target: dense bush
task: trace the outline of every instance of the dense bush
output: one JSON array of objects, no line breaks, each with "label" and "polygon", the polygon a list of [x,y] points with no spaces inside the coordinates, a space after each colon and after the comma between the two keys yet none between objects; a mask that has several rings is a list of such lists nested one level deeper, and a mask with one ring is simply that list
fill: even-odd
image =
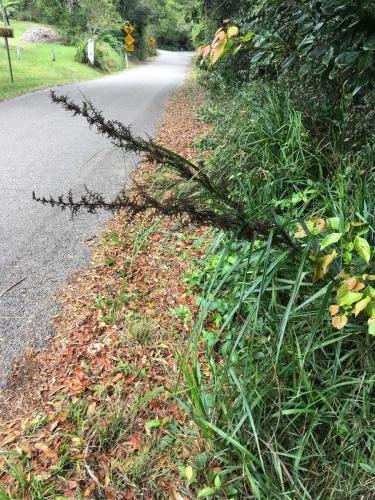
[{"label": "dense bush", "polygon": [[[226,82],[232,84],[257,79],[276,83],[289,89],[294,103],[303,113],[304,120],[320,140],[329,133],[339,135],[342,146],[353,151],[357,150],[375,133],[372,103],[374,98],[375,64],[375,13],[373,3],[365,0],[332,0],[325,2],[304,0],[297,3],[285,0],[279,2],[252,0],[241,0],[234,5],[225,1],[225,15],[231,17],[231,22],[239,26],[242,33],[255,32],[254,43],[218,65],[216,72],[221,74]],[[213,25],[217,28],[223,20],[222,11],[215,9],[219,2],[203,2],[207,21],[203,24],[200,16],[200,37],[202,41],[202,27],[206,43],[212,37]]]},{"label": "dense bush", "polygon": [[[124,61],[121,55],[113,49],[111,45],[98,39],[95,43],[95,53],[94,66],[101,71],[106,72],[119,71],[124,68]],[[89,63],[87,55],[87,39],[82,39],[77,44],[77,48],[75,60],[82,63],[87,64]]]},{"label": "dense bush", "polygon": [[100,35],[99,40],[106,43],[112,47],[119,55],[123,56],[124,54],[124,35],[122,30],[111,30],[113,31],[108,31]]}]

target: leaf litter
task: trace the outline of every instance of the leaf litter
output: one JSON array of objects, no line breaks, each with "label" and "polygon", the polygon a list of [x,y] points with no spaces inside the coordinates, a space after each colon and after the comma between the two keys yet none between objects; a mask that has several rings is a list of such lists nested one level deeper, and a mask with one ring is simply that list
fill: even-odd
[{"label": "leaf litter", "polygon": [[[62,306],[60,314],[54,318],[56,334],[45,350],[29,350],[17,364],[0,399],[0,497],[21,498],[105,498],[109,499],[158,498],[190,498],[178,473],[178,462],[189,457],[191,451],[176,435],[192,425],[173,398],[178,384],[178,352],[186,345],[191,319],[182,321],[170,309],[183,306],[194,312],[196,305],[182,279],[192,260],[203,256],[204,244],[198,249],[194,242],[207,232],[207,227],[197,227],[180,217],[161,217],[152,210],[132,217],[124,210],[116,214],[101,234],[90,245],[93,251],[92,261],[88,268],[75,274],[58,298]],[[168,104],[160,128],[157,141],[191,159],[197,155],[192,142],[206,132],[208,126],[195,118],[195,110],[203,101],[202,89],[189,78],[184,86]],[[148,183],[155,174],[153,164],[142,163],[133,176],[137,184]]]}]

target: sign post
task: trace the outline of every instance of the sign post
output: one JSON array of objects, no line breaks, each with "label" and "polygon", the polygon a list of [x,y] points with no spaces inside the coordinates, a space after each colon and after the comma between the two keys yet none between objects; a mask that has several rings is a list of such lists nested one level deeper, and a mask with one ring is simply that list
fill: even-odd
[{"label": "sign post", "polygon": [[134,52],[134,47],[135,39],[132,35],[135,29],[133,25],[129,23],[126,23],[123,28],[125,33],[124,41],[125,49],[125,59],[126,69],[128,69],[128,54]]},{"label": "sign post", "polygon": [[156,49],[157,45],[157,42],[155,37],[150,37],[149,40],[148,45],[150,49]]},{"label": "sign post", "polygon": [[11,82],[14,83],[14,80],[12,67],[11,58],[9,45],[8,38],[12,38],[14,36],[13,34],[13,30],[7,27],[5,28],[0,28],[0,37],[5,39],[5,45],[7,52],[9,71],[11,79]]},{"label": "sign post", "polygon": [[2,0],[0,0],[0,10],[1,10],[4,22],[4,28],[0,28],[0,37],[4,38],[5,40],[5,44],[7,52],[8,59],[9,71],[11,79],[11,82],[14,83],[13,73],[11,59],[10,50],[9,45],[8,38],[12,38],[14,36],[13,31],[9,26],[9,21],[5,8],[4,8]]},{"label": "sign post", "polygon": [[94,39],[90,39],[88,40],[87,49],[87,56],[89,61],[92,66],[94,66],[95,58],[95,43]]}]

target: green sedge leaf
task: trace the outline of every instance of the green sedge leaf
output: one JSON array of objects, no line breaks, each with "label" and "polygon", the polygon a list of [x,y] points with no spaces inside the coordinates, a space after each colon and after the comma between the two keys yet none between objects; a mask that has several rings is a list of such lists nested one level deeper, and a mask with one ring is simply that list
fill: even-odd
[{"label": "green sedge leaf", "polygon": [[214,482],[214,483],[216,490],[219,490],[221,487],[222,483],[219,475],[216,475]]},{"label": "green sedge leaf", "polygon": [[375,35],[371,35],[370,37],[365,40],[363,46],[364,50],[371,51],[375,51]]}]

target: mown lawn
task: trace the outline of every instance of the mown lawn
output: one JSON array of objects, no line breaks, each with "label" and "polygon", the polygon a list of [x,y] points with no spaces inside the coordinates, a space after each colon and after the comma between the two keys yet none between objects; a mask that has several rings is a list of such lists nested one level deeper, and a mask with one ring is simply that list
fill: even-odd
[{"label": "mown lawn", "polygon": [[[23,42],[18,39],[23,32],[32,27],[41,26],[36,23],[16,21],[10,21],[15,33],[15,38],[9,40],[10,44],[14,78],[15,82],[11,83],[8,69],[7,54],[2,42],[0,40],[0,100],[14,97],[30,91],[49,87],[55,85],[91,79],[103,76],[100,72],[90,67],[74,61],[75,47],[56,44],[32,44]],[[21,57],[17,60],[16,51],[17,46],[21,48]],[[56,56],[56,61],[52,62],[52,49]]]}]

